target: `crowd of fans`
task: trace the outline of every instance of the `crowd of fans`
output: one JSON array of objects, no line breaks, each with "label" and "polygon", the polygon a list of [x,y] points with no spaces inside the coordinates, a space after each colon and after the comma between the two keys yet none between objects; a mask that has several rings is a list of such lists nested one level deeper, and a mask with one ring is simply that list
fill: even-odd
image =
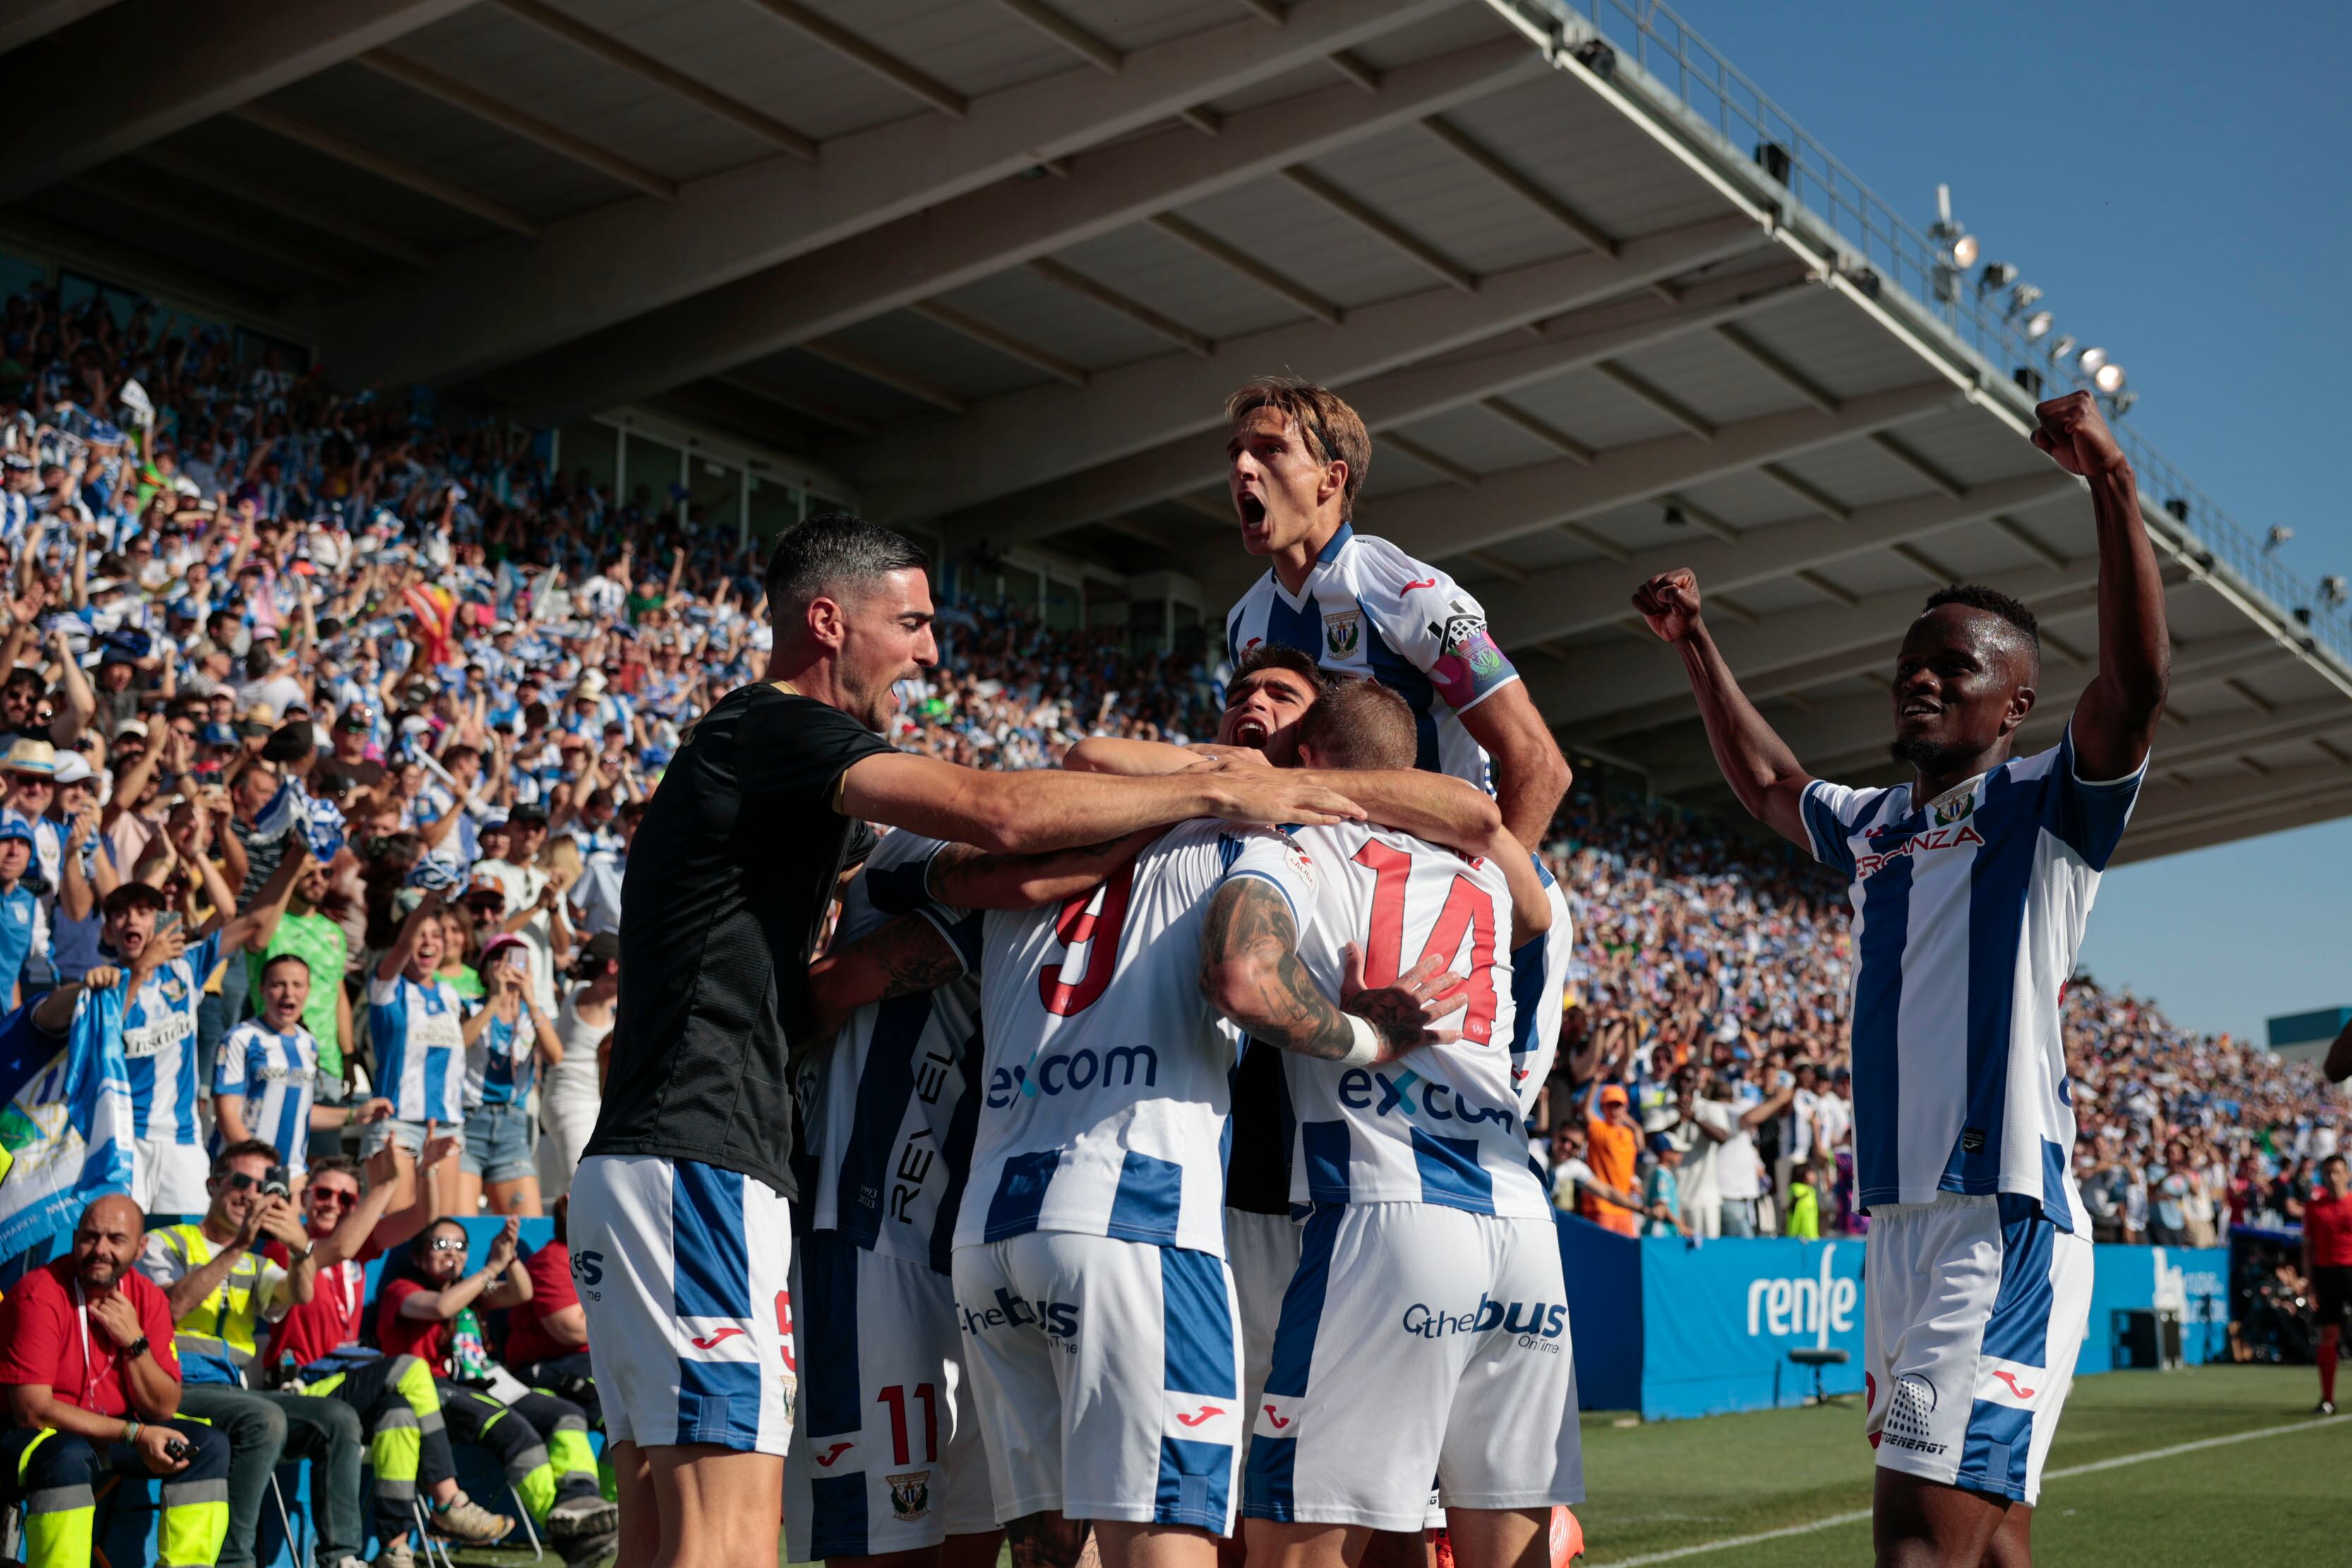
[{"label": "crowd of fans", "polygon": [[[561,1229],[561,1197],[595,1118],[615,988],[621,883],[635,824],[685,727],[716,696],[759,674],[767,643],[755,547],[667,495],[618,496],[546,466],[505,427],[459,428],[236,352],[230,334],[33,290],[0,311],[0,987],[47,1039],[116,988],[137,1124],[135,1197],[92,1204],[67,1251],[12,1284],[0,1367],[9,1431],[0,1461],[68,1500],[109,1469],[159,1475],[178,1561],[250,1563],[270,1469],[282,1456],[311,1458],[320,1563],[409,1563],[415,1531],[479,1542],[526,1521],[576,1563],[609,1551],[612,1519],[586,1437],[598,1417]],[[1559,1206],[1621,1232],[1690,1237],[1853,1233],[1851,1086],[1843,1026],[1853,961],[1841,889],[1788,852],[1716,821],[1580,788],[1546,852],[1575,913],[1578,946],[1559,1058],[1528,1128]],[[2311,1072],[2227,1039],[2185,1035],[2147,1003],[2078,980],[2066,1000],[2084,1199],[2102,1239],[2202,1245],[2231,1223],[2293,1223],[2339,1110]],[[940,666],[905,689],[899,744],[971,764],[1039,768],[1088,734],[1192,740],[1213,734],[1221,689],[1213,651],[1133,653],[1125,628],[1050,629],[1013,608],[963,597],[942,604]],[[33,1562],[87,1561],[87,1502],[26,1515]],[[456,1483],[451,1442],[491,1449],[512,1489],[512,1515],[474,1503]],[[525,1255],[512,1228],[471,1251],[451,1215],[536,1216],[553,1203],[559,1240]],[[373,1462],[373,1520],[356,1491],[361,1451]],[[385,1284],[367,1301],[361,1270],[381,1255]]]}]

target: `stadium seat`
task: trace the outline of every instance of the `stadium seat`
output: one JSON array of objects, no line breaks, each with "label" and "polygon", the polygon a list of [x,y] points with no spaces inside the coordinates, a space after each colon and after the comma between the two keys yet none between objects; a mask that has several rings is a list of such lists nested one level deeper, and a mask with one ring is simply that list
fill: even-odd
[{"label": "stadium seat", "polygon": [[1812,1402],[1817,1406],[1824,1406],[1832,1402],[1823,1385],[1823,1367],[1847,1364],[1850,1360],[1849,1353],[1843,1348],[1825,1346],[1799,1346],[1788,1352],[1789,1360],[1795,1365],[1811,1368],[1814,1385]]}]

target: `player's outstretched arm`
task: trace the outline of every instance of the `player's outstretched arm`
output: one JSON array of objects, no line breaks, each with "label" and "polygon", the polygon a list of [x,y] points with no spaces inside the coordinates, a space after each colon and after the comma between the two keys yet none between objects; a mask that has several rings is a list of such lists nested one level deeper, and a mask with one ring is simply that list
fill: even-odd
[{"label": "player's outstretched arm", "polygon": [[946,845],[930,860],[927,873],[927,892],[938,902],[960,909],[1024,911],[1091,891],[1164,831],[1154,826],[1101,843],[1024,856],[990,854],[967,844]]},{"label": "player's outstretched arm", "polygon": [[2079,698],[2071,727],[2080,777],[2095,781],[2123,779],[2137,770],[2148,753],[2168,685],[2170,648],[2161,574],[2140,513],[2134,473],[2090,392],[2080,391],[2038,404],[2033,444],[2090,486],[2098,559],[2099,672]]},{"label": "player's outstretched arm", "polygon": [[1460,715],[1463,726],[1490,757],[1501,815],[1523,846],[1531,852],[1538,848],[1572,779],[1572,771],[1522,682],[1514,681]]},{"label": "player's outstretched arm", "polygon": [[1496,831],[1506,826],[1505,814],[1494,799],[1474,785],[1444,774],[1419,769],[1393,770],[1307,770],[1303,776],[1343,791],[1360,807],[1369,821],[1471,855],[1486,854],[1495,846]]},{"label": "player's outstretched arm", "polygon": [[1286,897],[1264,877],[1245,876],[1226,882],[1213,898],[1203,930],[1201,983],[1203,995],[1219,1012],[1255,1039],[1300,1054],[1361,1066],[1393,1060],[1422,1045],[1449,1041],[1458,1035],[1431,1026],[1466,1004],[1463,977],[1444,972],[1441,959],[1428,959],[1388,988],[1363,988],[1360,954],[1347,948],[1349,982],[1344,1009],[1319,991],[1297,953],[1297,930]]},{"label": "player's outstretched arm", "polygon": [[2330,1045],[2324,1062],[2324,1074],[2329,1082],[2341,1082],[2352,1077],[2352,1023],[2348,1023]]},{"label": "player's outstretched arm", "polygon": [[1248,768],[1189,771],[1159,778],[1114,778],[1051,770],[1012,772],[982,771],[908,753],[893,752],[865,758],[842,774],[839,809],[846,815],[971,844],[997,853],[1025,854],[1106,841],[1139,831],[1205,816],[1245,823],[1324,825],[1363,816],[1354,801],[1320,780],[1288,770]]},{"label": "player's outstretched arm", "polygon": [[1693,571],[1678,569],[1652,578],[1636,591],[1632,601],[1656,634],[1678,649],[1699,707],[1710,747],[1721,772],[1745,809],[1802,849],[1812,850],[1802,815],[1803,792],[1812,780],[1783,741],[1743,694],[1702,619],[1699,590]]}]

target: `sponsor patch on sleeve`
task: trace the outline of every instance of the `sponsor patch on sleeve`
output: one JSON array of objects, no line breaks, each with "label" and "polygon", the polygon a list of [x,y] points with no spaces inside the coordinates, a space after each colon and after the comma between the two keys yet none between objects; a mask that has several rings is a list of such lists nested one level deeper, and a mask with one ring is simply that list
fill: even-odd
[{"label": "sponsor patch on sleeve", "polygon": [[1484,616],[1458,612],[1433,628],[1439,646],[1438,657],[1429,674],[1446,702],[1456,710],[1468,708],[1517,675],[1514,666],[1493,639]]}]

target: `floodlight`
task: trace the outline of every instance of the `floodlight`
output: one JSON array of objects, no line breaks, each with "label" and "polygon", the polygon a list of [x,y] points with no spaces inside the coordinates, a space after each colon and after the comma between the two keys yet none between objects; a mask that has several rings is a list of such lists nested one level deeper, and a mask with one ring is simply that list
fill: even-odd
[{"label": "floodlight", "polygon": [[2274,551],[2295,536],[2293,528],[2275,524],[2268,531],[2263,548],[2267,551]]},{"label": "floodlight", "polygon": [[2137,402],[2138,395],[2136,392],[2126,390],[2113,395],[2109,401],[2110,413],[2118,419],[2126,413]]},{"label": "floodlight", "polygon": [[1971,235],[1961,234],[1951,242],[1951,253],[1955,263],[1958,267],[1965,269],[1974,266],[1980,252],[1979,241]]},{"label": "floodlight", "polygon": [[2062,333],[2051,341],[2046,351],[2049,359],[2053,364],[2064,359],[2072,350],[2078,340],[2073,335]]},{"label": "floodlight", "polygon": [[2322,598],[2331,608],[2343,606],[2347,601],[2347,579],[2342,574],[2329,574],[2322,578],[2319,584],[2319,591]]},{"label": "floodlight", "polygon": [[1986,262],[1979,274],[1977,286],[1979,296],[1988,295],[2008,287],[2017,279],[2019,270],[2014,265],[2004,262]]},{"label": "floodlight", "polygon": [[2049,333],[2054,324],[2054,316],[2050,310],[2038,310],[2025,319],[2024,326],[2025,334],[2029,341],[2038,340]]},{"label": "floodlight", "polygon": [[2126,372],[2122,367],[2110,361],[2097,367],[2093,375],[2094,384],[2099,392],[2112,396],[2121,391],[2126,380]]},{"label": "floodlight", "polygon": [[2019,283],[2011,291],[2006,313],[2010,318],[2015,318],[2029,308],[2043,297],[2043,290],[2029,283]]},{"label": "floodlight", "polygon": [[2075,361],[2078,368],[2085,376],[2094,375],[2108,360],[2107,351],[2102,347],[2093,346],[2083,350]]}]

